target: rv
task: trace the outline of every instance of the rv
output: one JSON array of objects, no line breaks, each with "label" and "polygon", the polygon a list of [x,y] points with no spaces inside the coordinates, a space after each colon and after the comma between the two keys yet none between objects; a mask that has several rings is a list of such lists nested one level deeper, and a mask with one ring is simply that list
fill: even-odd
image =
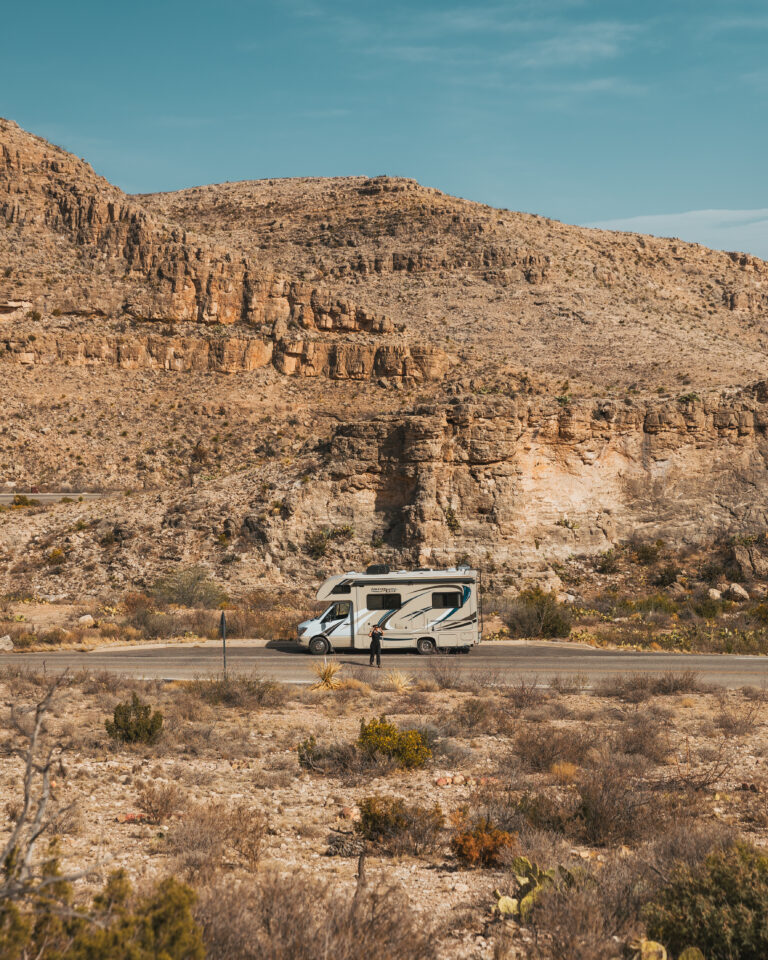
[{"label": "rv", "polygon": [[416,649],[421,655],[449,649],[467,652],[481,640],[478,572],[467,567],[442,570],[391,571],[385,565],[374,565],[363,573],[351,572],[330,577],[320,586],[315,599],[329,603],[321,615],[298,625],[298,643],[312,654],[321,655],[340,649],[366,651],[370,645],[370,632],[377,623],[383,630],[382,650],[387,651]]}]

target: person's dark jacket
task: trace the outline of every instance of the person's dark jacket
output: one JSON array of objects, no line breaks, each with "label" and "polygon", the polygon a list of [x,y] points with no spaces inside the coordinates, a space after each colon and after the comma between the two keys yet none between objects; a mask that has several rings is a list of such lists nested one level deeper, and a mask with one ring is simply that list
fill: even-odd
[{"label": "person's dark jacket", "polygon": [[383,632],[380,628],[377,627],[373,629],[371,636],[370,650],[373,654],[381,651],[381,643]]}]

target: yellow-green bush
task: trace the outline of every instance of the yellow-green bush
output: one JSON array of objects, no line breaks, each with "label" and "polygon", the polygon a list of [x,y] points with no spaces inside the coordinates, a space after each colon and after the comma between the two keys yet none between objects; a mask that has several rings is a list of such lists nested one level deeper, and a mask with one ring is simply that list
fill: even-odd
[{"label": "yellow-green bush", "polygon": [[405,769],[413,769],[423,767],[432,756],[432,752],[422,734],[413,729],[401,731],[384,717],[361,722],[360,733],[357,743],[361,749],[372,756],[378,754],[393,758],[399,766]]}]

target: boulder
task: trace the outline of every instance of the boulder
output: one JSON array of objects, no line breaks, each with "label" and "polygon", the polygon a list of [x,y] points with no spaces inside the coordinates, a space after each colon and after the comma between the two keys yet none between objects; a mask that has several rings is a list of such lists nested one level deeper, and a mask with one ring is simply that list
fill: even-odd
[{"label": "boulder", "polygon": [[722,599],[722,594],[720,590],[713,588],[708,588],[707,595],[709,599],[714,601],[718,601]]},{"label": "boulder", "polygon": [[87,627],[92,627],[95,623],[94,617],[90,614],[86,614],[78,618],[77,622],[80,626]]},{"label": "boulder", "polygon": [[0,651],[4,651],[8,652],[13,651],[14,645],[10,635],[5,635],[0,638]]},{"label": "boulder", "polygon": [[731,583],[728,588],[728,597],[733,600],[738,602],[742,602],[750,599],[747,590],[739,584],[735,583]]}]

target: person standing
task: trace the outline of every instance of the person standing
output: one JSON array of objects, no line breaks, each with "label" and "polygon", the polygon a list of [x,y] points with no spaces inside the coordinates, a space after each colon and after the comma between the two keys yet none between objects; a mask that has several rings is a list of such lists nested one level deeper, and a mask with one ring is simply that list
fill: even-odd
[{"label": "person standing", "polygon": [[369,635],[371,639],[370,648],[370,656],[369,665],[373,666],[375,657],[377,667],[381,668],[381,648],[383,632],[380,626],[377,623],[372,629]]}]

